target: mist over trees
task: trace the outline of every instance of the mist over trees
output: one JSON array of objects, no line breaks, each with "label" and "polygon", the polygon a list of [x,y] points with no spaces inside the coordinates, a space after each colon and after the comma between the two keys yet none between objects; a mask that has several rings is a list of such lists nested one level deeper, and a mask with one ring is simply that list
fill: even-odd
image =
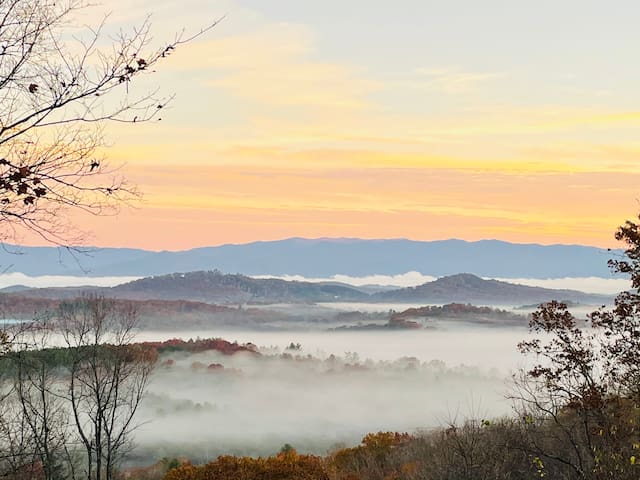
[{"label": "mist over trees", "polygon": [[[130,447],[130,435],[136,426],[134,417],[146,390],[150,373],[158,358],[155,350],[132,342],[136,321],[135,312],[100,297],[88,297],[62,304],[47,322],[19,327],[22,331],[15,337],[11,350],[0,358],[0,372],[4,387],[0,419],[0,468],[4,475],[14,479],[26,474],[46,480],[80,478],[109,480],[115,478],[120,463]],[[64,340],[65,348],[49,348],[49,337],[54,335]]]}]

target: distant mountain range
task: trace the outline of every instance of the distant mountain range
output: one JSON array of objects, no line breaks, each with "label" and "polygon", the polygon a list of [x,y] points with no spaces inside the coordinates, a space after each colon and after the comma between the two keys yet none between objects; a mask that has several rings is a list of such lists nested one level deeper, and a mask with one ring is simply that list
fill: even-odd
[{"label": "distant mountain range", "polygon": [[73,255],[66,250],[49,247],[6,247],[0,251],[0,265],[6,272],[20,272],[30,276],[53,275],[96,276],[145,276],[213,269],[247,275],[301,275],[307,277],[329,277],[336,274],[363,276],[376,274],[393,275],[414,271],[438,277],[467,271],[482,277],[521,278],[611,277],[606,262],[614,253],[598,248],[575,245],[558,245],[516,244],[494,240],[473,241],[451,240],[425,242],[408,240],[310,239],[293,238],[284,240],[201,248],[172,252],[167,251],[157,252],[136,249],[116,248],[95,249],[86,254]]},{"label": "distant mountain range", "polygon": [[416,287],[379,292],[370,294],[355,287],[337,283],[323,283],[288,281],[277,279],[257,279],[237,274],[224,274],[218,271],[201,271],[196,272],[149,277],[109,288],[92,287],[88,289],[74,288],[59,288],[11,290],[8,296],[39,298],[73,298],[88,290],[111,297],[136,300],[182,300],[222,304],[263,303],[369,302],[434,304],[452,302],[503,305],[515,305],[556,300],[590,304],[608,303],[612,297],[589,294],[571,290],[554,290],[483,279],[471,274],[458,274],[441,278]]}]

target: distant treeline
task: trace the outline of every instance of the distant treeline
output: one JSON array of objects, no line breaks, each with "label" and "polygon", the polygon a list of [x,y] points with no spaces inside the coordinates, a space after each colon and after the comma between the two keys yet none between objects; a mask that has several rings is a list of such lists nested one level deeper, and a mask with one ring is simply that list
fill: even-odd
[{"label": "distant treeline", "polygon": [[172,339],[160,342],[144,342],[121,345],[104,344],[95,346],[65,347],[56,347],[26,350],[20,350],[13,352],[9,352],[0,357],[0,378],[15,368],[17,359],[30,363],[44,363],[50,368],[61,368],[68,367],[77,356],[89,351],[99,351],[104,354],[116,349],[125,354],[125,361],[128,361],[128,357],[135,358],[139,356],[144,356],[151,359],[155,364],[161,354],[184,352],[191,354],[208,351],[214,351],[227,355],[231,355],[241,352],[245,352],[255,355],[260,355],[255,345],[230,342],[220,338],[209,338],[205,339]]},{"label": "distant treeline", "polygon": [[526,320],[525,316],[511,312],[507,310],[482,306],[475,306],[470,304],[454,303],[450,303],[442,306],[427,306],[415,308],[410,308],[404,311],[391,314],[390,323],[399,322],[419,318],[435,319],[440,318],[453,318],[463,320],[474,320],[478,321],[489,320],[497,320],[507,322],[517,322],[523,325]]}]

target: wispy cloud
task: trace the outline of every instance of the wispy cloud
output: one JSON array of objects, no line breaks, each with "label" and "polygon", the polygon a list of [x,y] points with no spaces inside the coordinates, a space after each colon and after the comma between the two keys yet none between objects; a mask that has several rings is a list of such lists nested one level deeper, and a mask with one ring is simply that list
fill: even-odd
[{"label": "wispy cloud", "polygon": [[216,38],[191,46],[171,63],[170,68],[177,70],[207,72],[209,78],[203,80],[204,85],[227,92],[236,97],[253,102],[254,107],[265,106],[272,108],[302,107],[337,111],[364,108],[370,104],[366,96],[380,86],[375,81],[369,78],[352,65],[313,59],[313,34],[304,27],[287,24],[274,24],[265,26],[254,32]]},{"label": "wispy cloud", "polygon": [[412,86],[417,88],[430,89],[450,94],[455,94],[468,93],[478,89],[482,85],[489,81],[497,79],[505,76],[505,72],[471,72],[455,67],[445,67],[435,68],[432,67],[428,68],[417,68],[414,72],[413,78],[404,84],[408,86]]},{"label": "wispy cloud", "polygon": [[[428,54],[415,58],[394,38],[386,52],[328,41],[326,26],[311,18],[297,18],[230,0],[210,8],[207,0],[189,0],[188,6],[163,0],[157,6],[156,27],[172,34],[177,26],[197,26],[220,13],[230,13],[221,26],[171,55],[151,79],[176,92],[176,102],[164,111],[162,122],[144,125],[111,125],[107,130],[108,138],[115,139],[105,152],[146,194],[146,203],[138,210],[126,210],[116,219],[82,219],[102,240],[95,243],[177,248],[215,243],[296,236],[400,236],[423,239],[463,236],[470,239],[500,237],[516,241],[609,243],[614,227],[635,210],[639,172],[637,134],[640,116],[632,101],[616,102],[617,97],[573,96],[567,101],[567,91],[610,89],[608,82],[585,82],[581,76],[568,71],[565,79],[547,70],[533,71],[533,67],[495,57],[483,70],[473,58]],[[130,22],[151,6],[148,0],[137,0],[131,10],[120,12],[123,0],[116,0],[117,19]],[[131,88],[147,88],[147,78]]]}]

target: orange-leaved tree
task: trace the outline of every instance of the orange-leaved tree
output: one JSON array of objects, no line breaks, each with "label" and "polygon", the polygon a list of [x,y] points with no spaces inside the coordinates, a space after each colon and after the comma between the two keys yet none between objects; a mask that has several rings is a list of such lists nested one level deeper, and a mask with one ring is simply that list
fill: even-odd
[{"label": "orange-leaved tree", "polygon": [[328,480],[329,478],[324,468],[322,457],[310,455],[300,455],[293,449],[289,449],[275,456],[264,458],[238,457],[232,456],[220,456],[217,460],[201,466],[183,465],[169,471],[164,480],[253,480],[257,479],[266,480],[283,480],[287,479],[306,480]]}]

